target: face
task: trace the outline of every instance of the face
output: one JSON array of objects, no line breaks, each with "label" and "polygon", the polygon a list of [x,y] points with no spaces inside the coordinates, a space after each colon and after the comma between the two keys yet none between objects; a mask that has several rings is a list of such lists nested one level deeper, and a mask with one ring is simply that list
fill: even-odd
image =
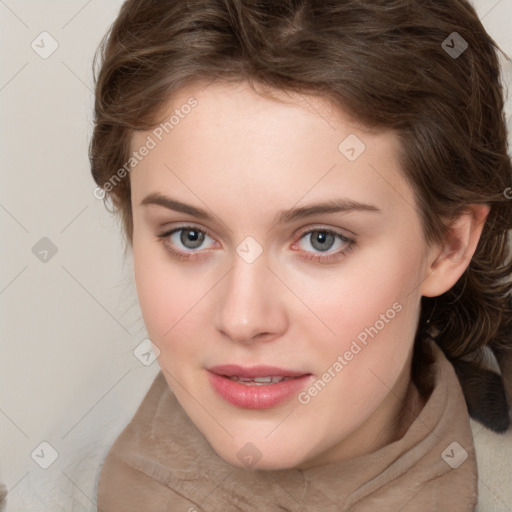
[{"label": "face", "polygon": [[225,460],[236,466],[275,469],[316,466],[373,451],[395,438],[398,419],[411,395],[410,361],[419,312],[420,286],[426,272],[428,251],[414,197],[397,164],[398,141],[392,133],[369,132],[321,98],[274,92],[274,99],[259,95],[246,84],[217,84],[189,86],[173,97],[164,117],[174,124],[134,135],[131,149],[150,148],[131,171],[134,271],[140,305],[150,339],[160,352],[158,362],[168,383],[186,413],[215,450]]}]

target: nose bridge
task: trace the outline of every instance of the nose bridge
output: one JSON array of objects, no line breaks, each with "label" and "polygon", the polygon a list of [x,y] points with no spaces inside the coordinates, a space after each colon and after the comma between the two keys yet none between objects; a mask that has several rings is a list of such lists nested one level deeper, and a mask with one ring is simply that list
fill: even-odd
[{"label": "nose bridge", "polygon": [[222,290],[222,296],[218,302],[216,314],[216,328],[234,341],[249,342],[258,335],[266,334],[267,336],[278,333],[284,326],[284,312],[279,298],[278,281],[267,267],[268,263],[263,254],[258,255],[254,260],[254,251],[249,259],[246,255],[251,253],[251,249],[247,252],[242,251],[248,248],[242,243],[237,249],[237,253],[234,258],[233,267],[226,277]]}]

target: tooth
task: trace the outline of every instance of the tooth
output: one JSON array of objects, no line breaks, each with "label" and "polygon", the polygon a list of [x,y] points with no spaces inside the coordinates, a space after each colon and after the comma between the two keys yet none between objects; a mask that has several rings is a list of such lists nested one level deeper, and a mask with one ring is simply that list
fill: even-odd
[{"label": "tooth", "polygon": [[279,376],[273,377],[267,376],[269,377],[262,377],[248,378],[235,376],[231,376],[227,377],[234,381],[242,383],[246,385],[262,385],[281,382],[283,381],[290,380],[294,377],[285,377]]},{"label": "tooth", "polygon": [[269,383],[273,381],[273,378],[271,377],[255,377],[254,379],[250,379],[256,382],[265,383]]}]

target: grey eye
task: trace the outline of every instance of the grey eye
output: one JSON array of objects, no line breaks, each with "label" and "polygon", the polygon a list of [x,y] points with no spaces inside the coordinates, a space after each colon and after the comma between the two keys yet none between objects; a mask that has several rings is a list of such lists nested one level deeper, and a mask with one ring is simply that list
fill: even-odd
[{"label": "grey eye", "polygon": [[183,245],[185,247],[189,249],[196,249],[201,246],[203,242],[205,237],[205,233],[197,229],[193,228],[187,228],[178,230],[181,232],[180,237],[180,241]]},{"label": "grey eye", "polygon": [[326,231],[317,230],[309,233],[311,244],[315,249],[322,251],[329,250],[333,246],[336,237],[333,234]]}]

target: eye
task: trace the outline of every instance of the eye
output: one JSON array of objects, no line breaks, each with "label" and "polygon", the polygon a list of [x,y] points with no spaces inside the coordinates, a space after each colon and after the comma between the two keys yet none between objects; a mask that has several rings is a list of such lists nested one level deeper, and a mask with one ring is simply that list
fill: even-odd
[{"label": "eye", "polygon": [[[180,260],[183,259],[188,259],[195,256],[194,252],[196,249],[200,249],[206,238],[211,238],[206,231],[193,226],[182,226],[158,235],[157,235],[162,242],[167,251]],[[178,247],[182,246],[186,250],[175,250],[176,245]]]},{"label": "eye", "polygon": [[[315,228],[301,234],[299,241],[292,246],[293,250],[299,245],[302,252],[307,254],[303,256],[306,260],[310,260],[325,263],[336,261],[347,255],[349,251],[353,248],[355,241],[333,230],[324,228]],[[191,226],[181,226],[157,235],[158,239],[162,242],[166,250],[174,257],[179,260],[188,260],[201,256],[201,247],[207,238],[213,239],[206,230]],[[302,239],[308,240],[314,251],[320,251],[315,254],[310,251],[301,244]],[[334,251],[327,253],[336,243],[338,241],[338,249]]]},{"label": "eye", "polygon": [[[324,263],[335,261],[345,256],[354,247],[355,241],[331,229],[317,228],[304,232],[300,238],[299,243],[294,246],[300,245],[301,240],[305,239],[314,250],[320,251],[319,253],[303,256],[307,259]],[[338,249],[325,255],[321,254],[330,250],[338,240]]]}]

